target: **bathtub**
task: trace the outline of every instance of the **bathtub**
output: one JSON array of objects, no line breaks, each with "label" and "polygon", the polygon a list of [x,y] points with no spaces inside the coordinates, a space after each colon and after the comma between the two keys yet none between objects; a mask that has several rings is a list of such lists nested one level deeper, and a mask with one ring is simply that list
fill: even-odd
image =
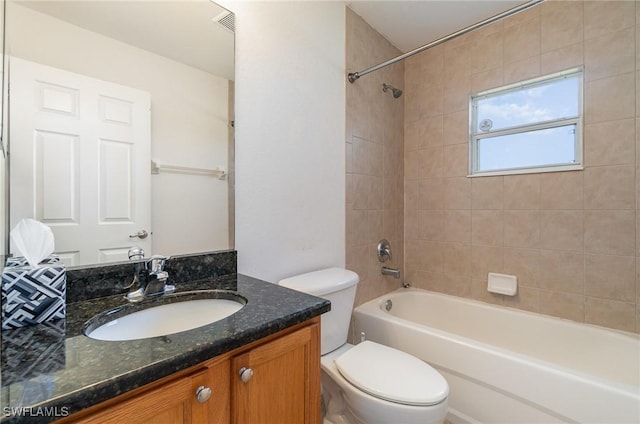
[{"label": "bathtub", "polygon": [[[401,289],[368,302],[355,308],[353,322],[356,340],[363,337],[413,354],[436,368],[448,381],[450,389],[448,420],[452,423],[542,423],[565,422],[596,423],[640,423],[640,338],[635,335],[541,315],[411,288]],[[389,300],[392,306],[386,311]]]}]

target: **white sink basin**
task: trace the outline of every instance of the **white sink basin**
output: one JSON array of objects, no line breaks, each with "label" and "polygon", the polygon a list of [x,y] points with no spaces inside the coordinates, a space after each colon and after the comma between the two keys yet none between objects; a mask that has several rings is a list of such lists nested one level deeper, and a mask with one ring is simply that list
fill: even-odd
[{"label": "white sink basin", "polygon": [[218,298],[208,298],[204,299],[193,299],[164,304],[119,316],[93,329],[89,326],[85,332],[88,337],[99,340],[118,341],[141,339],[167,335],[189,330],[209,324],[230,316],[244,307],[245,303],[240,300],[234,300]]}]

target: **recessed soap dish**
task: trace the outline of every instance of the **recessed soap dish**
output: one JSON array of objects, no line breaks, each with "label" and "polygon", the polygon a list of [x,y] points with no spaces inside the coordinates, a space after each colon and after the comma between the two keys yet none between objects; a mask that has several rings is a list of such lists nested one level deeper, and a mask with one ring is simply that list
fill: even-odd
[{"label": "recessed soap dish", "polygon": [[517,292],[517,277],[513,275],[502,274],[496,273],[488,273],[488,285],[487,290],[491,292],[511,296],[515,296]]}]

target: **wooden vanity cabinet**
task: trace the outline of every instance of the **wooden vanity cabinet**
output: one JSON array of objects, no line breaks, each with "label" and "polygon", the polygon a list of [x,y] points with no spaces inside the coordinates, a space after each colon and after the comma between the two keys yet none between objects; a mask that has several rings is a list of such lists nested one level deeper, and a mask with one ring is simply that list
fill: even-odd
[{"label": "wooden vanity cabinet", "polygon": [[276,424],[295,423],[317,423],[319,419],[320,385],[320,362],[318,333],[319,325],[312,325],[235,356],[231,359],[232,379],[231,386],[232,424],[255,424],[272,423]]},{"label": "wooden vanity cabinet", "polygon": [[[320,424],[320,319],[318,317],[212,359],[197,366],[160,380],[63,419],[59,423],[126,424],[206,424]],[[200,387],[211,390],[210,398],[201,403],[195,394]],[[201,400],[208,393],[201,393]]]}]

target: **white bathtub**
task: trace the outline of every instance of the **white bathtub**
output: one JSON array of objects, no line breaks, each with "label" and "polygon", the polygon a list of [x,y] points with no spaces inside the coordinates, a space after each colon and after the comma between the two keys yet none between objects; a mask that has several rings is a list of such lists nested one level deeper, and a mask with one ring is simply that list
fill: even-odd
[{"label": "white bathtub", "polygon": [[[401,289],[357,307],[354,311],[354,327],[357,340],[363,332],[367,339],[391,346],[412,354],[434,366],[447,380],[450,386],[449,419],[452,423],[540,423],[563,422],[600,423],[640,423],[640,339],[636,335],[607,330],[602,328],[417,289]],[[388,313],[384,307],[387,300],[392,300],[392,308]]]}]

